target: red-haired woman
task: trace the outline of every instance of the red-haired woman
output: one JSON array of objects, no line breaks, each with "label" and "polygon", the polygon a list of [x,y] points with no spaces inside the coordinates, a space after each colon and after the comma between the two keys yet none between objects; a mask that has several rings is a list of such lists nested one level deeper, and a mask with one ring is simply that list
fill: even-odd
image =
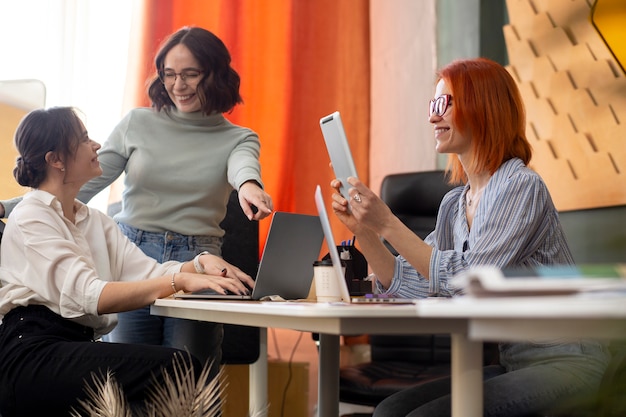
[{"label": "red-haired woman", "polygon": [[[378,291],[416,299],[431,295],[452,296],[460,294],[462,290],[451,285],[450,278],[474,265],[493,265],[501,268],[564,264],[572,264],[573,260],[550,195],[541,177],[527,166],[532,156],[531,147],[525,135],[525,111],[518,88],[505,68],[490,60],[480,58],[453,62],[439,71],[435,94],[429,105],[429,121],[433,126],[437,152],[449,154],[448,172],[451,182],[464,184],[449,192],[442,200],[435,230],[423,240],[406,227],[374,193],[356,178],[349,178],[351,200],[347,201],[337,192],[333,194],[333,210],[358,238],[361,248],[377,277]],[[559,341],[547,343],[503,343],[499,344],[500,364],[484,369],[484,416],[528,416],[549,411],[571,398],[595,392],[609,359],[608,349],[599,341]],[[450,378],[444,378],[391,395],[376,408],[374,416],[421,416],[438,417],[450,415]],[[382,245],[380,237],[384,238],[401,254],[395,257]],[[339,181],[335,179],[330,185],[338,191]]]}]

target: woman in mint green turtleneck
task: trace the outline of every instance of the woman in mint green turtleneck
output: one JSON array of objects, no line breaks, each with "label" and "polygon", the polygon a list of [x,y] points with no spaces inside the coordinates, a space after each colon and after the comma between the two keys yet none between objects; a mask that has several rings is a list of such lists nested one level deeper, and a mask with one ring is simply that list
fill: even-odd
[{"label": "woman in mint green turtleneck", "polygon": [[[252,130],[232,124],[223,116],[242,101],[239,91],[240,77],[230,65],[230,54],[222,41],[209,31],[195,27],[184,27],[164,41],[155,58],[156,73],[149,86],[152,108],[140,108],[130,111],[114,130],[99,152],[99,160],[103,170],[102,176],[89,182],[82,188],[78,198],[86,202],[125,172],[121,211],[114,216],[123,232],[147,254],[160,262],[171,260],[187,260],[204,251],[220,256],[223,231],[219,225],[225,216],[228,199],[233,189],[237,190],[242,210],[252,222],[270,215],[273,209],[271,197],[263,190],[259,163],[260,143],[257,134]],[[187,349],[201,360],[213,359],[215,364],[220,364],[223,329],[221,324],[151,316],[148,307],[119,315],[119,324],[106,340],[114,342],[155,344]],[[253,204],[259,209],[255,214],[252,209]]]}]

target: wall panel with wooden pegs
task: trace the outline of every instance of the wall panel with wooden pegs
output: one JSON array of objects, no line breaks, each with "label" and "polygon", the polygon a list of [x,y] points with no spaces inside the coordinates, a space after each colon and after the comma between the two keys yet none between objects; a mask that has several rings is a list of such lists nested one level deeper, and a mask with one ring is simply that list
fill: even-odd
[{"label": "wall panel with wooden pegs", "polygon": [[[564,211],[626,204],[626,77],[613,53],[593,26],[591,15],[594,2],[590,0],[507,0],[510,23],[503,28],[509,57],[509,70],[518,83],[527,108],[527,134],[535,152],[530,165],[541,174],[548,186],[558,210]],[[626,26],[626,9],[623,22]]]}]

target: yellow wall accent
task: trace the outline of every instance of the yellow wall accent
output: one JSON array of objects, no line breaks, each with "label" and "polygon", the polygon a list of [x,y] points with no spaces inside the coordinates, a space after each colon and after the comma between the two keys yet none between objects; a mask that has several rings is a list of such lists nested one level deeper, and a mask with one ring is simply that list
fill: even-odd
[{"label": "yellow wall accent", "polygon": [[616,58],[622,69],[626,73],[626,36],[624,36],[624,26],[626,23],[626,2],[623,0],[596,0],[592,10],[591,18],[594,26]]},{"label": "yellow wall accent", "polygon": [[[527,135],[534,149],[531,166],[542,175],[552,195],[557,209],[561,211],[626,204],[626,78],[619,64],[590,21],[591,6],[586,0],[507,0],[510,23],[503,28],[510,63],[508,68],[518,82],[527,109]],[[622,15],[622,27],[626,22],[626,16]]]},{"label": "yellow wall accent", "polygon": [[29,189],[18,185],[13,176],[13,169],[15,166],[15,161],[18,154],[14,146],[13,141],[15,130],[18,125],[20,120],[24,117],[27,111],[0,102],[0,139],[0,199],[8,199],[25,193]]}]

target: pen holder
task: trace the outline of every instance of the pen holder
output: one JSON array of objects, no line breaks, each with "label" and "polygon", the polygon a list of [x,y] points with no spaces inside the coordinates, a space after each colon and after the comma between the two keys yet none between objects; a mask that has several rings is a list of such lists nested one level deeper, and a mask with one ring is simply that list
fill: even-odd
[{"label": "pen holder", "polygon": [[[366,259],[362,253],[354,246],[344,246],[342,245],[337,247],[341,260],[345,267],[345,278],[350,294],[355,296],[367,294],[372,292],[372,288],[371,281],[365,281],[365,279],[368,275],[368,267]],[[330,259],[330,254],[326,254],[322,259]]]}]

